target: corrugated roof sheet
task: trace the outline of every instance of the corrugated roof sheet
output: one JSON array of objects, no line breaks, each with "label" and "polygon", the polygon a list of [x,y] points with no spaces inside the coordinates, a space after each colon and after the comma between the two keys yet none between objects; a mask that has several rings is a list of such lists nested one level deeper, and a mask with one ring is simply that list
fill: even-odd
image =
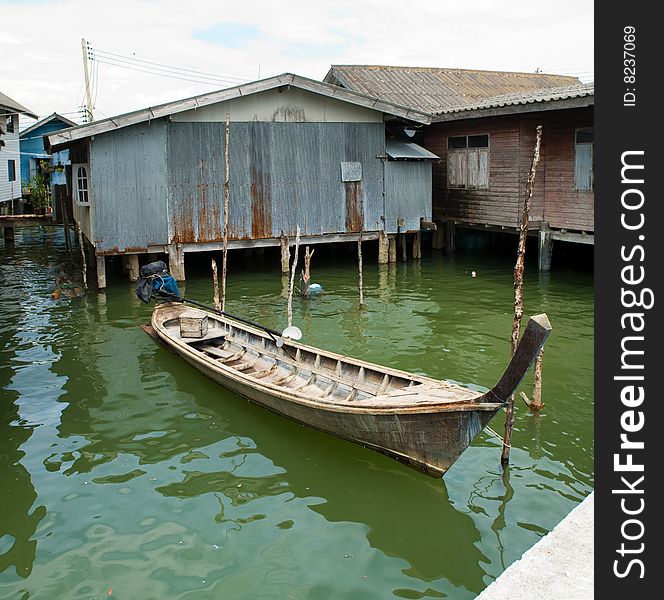
[{"label": "corrugated roof sheet", "polygon": [[1,92],[0,93],[0,107],[6,107],[19,113],[21,113],[34,118],[38,118],[38,116],[28,109],[22,105]]},{"label": "corrugated roof sheet", "polygon": [[531,91],[515,94],[504,94],[492,97],[479,102],[470,104],[466,106],[450,108],[439,112],[438,114],[445,114],[502,107],[563,100],[594,96],[594,83],[590,83],[584,84],[580,83],[575,85]]},{"label": "corrugated roof sheet", "polygon": [[439,157],[426,149],[412,142],[408,142],[399,140],[387,138],[385,143],[387,155],[396,159],[400,158],[407,159],[438,159]]},{"label": "corrugated roof sheet", "polygon": [[547,74],[473,70],[426,67],[409,67],[362,65],[333,65],[323,80],[357,92],[380,98],[400,105],[435,114],[450,109],[476,103],[488,98],[506,94],[521,94],[537,90],[578,84],[579,80],[573,77]]}]

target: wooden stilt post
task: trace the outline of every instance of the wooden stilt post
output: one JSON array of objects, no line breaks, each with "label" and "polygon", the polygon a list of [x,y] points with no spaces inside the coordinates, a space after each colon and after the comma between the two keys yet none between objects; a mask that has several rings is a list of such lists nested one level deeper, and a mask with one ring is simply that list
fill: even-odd
[{"label": "wooden stilt post", "polygon": [[[65,240],[65,247],[68,255],[71,251],[70,230],[69,217],[68,212],[66,206],[65,197],[61,195],[60,200],[60,209],[62,213],[62,217],[63,229]],[[76,225],[78,226],[78,222]]]},{"label": "wooden stilt post", "polygon": [[[225,172],[224,195],[224,211],[223,234],[222,276],[221,287],[221,295],[220,310],[225,310],[226,287],[227,261],[228,243],[229,207],[230,184],[229,163],[230,120],[230,113],[227,112],[226,118],[225,137]],[[213,271],[216,278],[216,264],[213,260]]]},{"label": "wooden stilt post", "polygon": [[282,274],[289,273],[289,268],[290,258],[288,238],[282,233],[280,238],[281,260],[281,270]]},{"label": "wooden stilt post", "polygon": [[450,255],[453,255],[455,252],[455,223],[451,221],[449,222],[445,222],[445,231],[444,238],[445,252]]},{"label": "wooden stilt post", "polygon": [[295,252],[291,274],[288,297],[288,327],[292,326],[292,302],[293,298],[294,282],[296,271],[298,259],[299,244],[300,238],[300,228],[298,225],[296,231]]},{"label": "wooden stilt post", "polygon": [[[514,270],[514,318],[511,339],[511,357],[515,352],[519,341],[520,325],[523,314],[523,298],[522,294],[526,244],[529,216],[537,167],[539,161],[542,132],[541,124],[536,130],[536,139],[532,163],[528,179],[526,193],[521,221],[517,258]],[[504,466],[509,463],[512,431],[514,424],[514,398],[513,394],[507,404],[504,438],[501,458],[501,462]]]},{"label": "wooden stilt post", "polygon": [[538,263],[539,271],[544,272],[550,271],[551,267],[552,250],[553,242],[552,234],[549,228],[549,224],[546,222],[542,222],[539,233],[539,244]]},{"label": "wooden stilt post", "polygon": [[106,271],[105,256],[101,255],[96,257],[97,277],[97,284],[99,292],[104,292],[106,287]]},{"label": "wooden stilt post", "polygon": [[388,235],[389,244],[388,257],[389,263],[397,263],[397,235]]},{"label": "wooden stilt post", "polygon": [[4,226],[3,231],[3,235],[5,242],[6,246],[14,246],[15,237],[14,226],[12,224]]},{"label": "wooden stilt post", "polygon": [[387,236],[384,231],[380,231],[378,241],[378,264],[387,264],[389,261],[389,240]]},{"label": "wooden stilt post", "polygon": [[178,281],[185,281],[185,270],[184,251],[181,244],[172,244],[168,246],[168,253],[169,273]]},{"label": "wooden stilt post", "polygon": [[128,275],[131,282],[136,282],[140,274],[139,256],[135,254],[130,254],[132,255],[128,255]]},{"label": "wooden stilt post", "polygon": [[81,256],[82,264],[82,272],[83,286],[86,291],[88,289],[87,280],[87,263],[86,259],[82,233],[80,225],[76,222],[76,227],[79,247]]},{"label": "wooden stilt post", "polygon": [[311,277],[310,269],[311,259],[315,250],[309,251],[309,246],[305,246],[304,263],[304,267],[301,276],[301,285],[300,294],[303,296],[307,296],[309,292],[310,281]]},{"label": "wooden stilt post", "polygon": [[399,244],[401,248],[401,260],[405,262],[407,259],[406,234],[401,230],[401,226],[398,226],[397,231],[397,236]]},{"label": "wooden stilt post", "polygon": [[413,236],[413,242],[412,249],[413,259],[421,259],[421,232],[419,231]]},{"label": "wooden stilt post", "polygon": [[219,288],[218,275],[217,265],[215,259],[211,258],[211,263],[213,282],[213,301],[214,305],[217,310],[223,310],[220,300]]},{"label": "wooden stilt post", "polygon": [[444,247],[444,227],[442,222],[436,222],[436,228],[433,235],[432,245],[432,249],[437,250],[442,250]]}]

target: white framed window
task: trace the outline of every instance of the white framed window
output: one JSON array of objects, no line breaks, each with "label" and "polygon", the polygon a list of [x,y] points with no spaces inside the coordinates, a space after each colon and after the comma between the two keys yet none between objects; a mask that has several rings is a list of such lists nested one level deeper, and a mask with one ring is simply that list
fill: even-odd
[{"label": "white framed window", "polygon": [[593,127],[575,129],[575,190],[580,191],[593,191],[594,130]]},{"label": "white framed window", "polygon": [[73,186],[75,194],[75,199],[78,205],[90,205],[89,186],[89,166],[86,164],[74,164],[72,168],[72,174]]},{"label": "white framed window", "polygon": [[485,189],[489,187],[489,134],[476,134],[464,136],[448,136],[448,166],[447,171],[449,188]]}]

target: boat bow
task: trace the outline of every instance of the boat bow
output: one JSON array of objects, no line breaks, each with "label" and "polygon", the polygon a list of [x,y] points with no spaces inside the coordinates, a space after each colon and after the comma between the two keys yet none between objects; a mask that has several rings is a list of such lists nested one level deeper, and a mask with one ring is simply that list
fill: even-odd
[{"label": "boat bow", "polygon": [[546,314],[542,313],[531,317],[528,322],[526,329],[510,362],[500,380],[490,391],[483,400],[491,401],[504,404],[512,395],[541,350],[551,331],[551,325]]}]

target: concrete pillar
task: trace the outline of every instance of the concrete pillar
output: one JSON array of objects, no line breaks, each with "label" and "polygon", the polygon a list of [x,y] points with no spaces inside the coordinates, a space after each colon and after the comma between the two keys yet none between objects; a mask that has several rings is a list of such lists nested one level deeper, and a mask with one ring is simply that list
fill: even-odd
[{"label": "concrete pillar", "polygon": [[3,235],[6,246],[12,245],[13,247],[15,240],[15,234],[13,225],[8,225],[4,227]]},{"label": "concrete pillar", "polygon": [[444,246],[444,227],[442,222],[436,222],[436,229],[433,234],[432,243],[432,249],[437,250],[443,250]]},{"label": "concrete pillar", "polygon": [[389,241],[388,236],[383,232],[385,231],[380,231],[378,241],[378,264],[387,264],[389,261]]},{"label": "concrete pillar", "polygon": [[182,246],[179,244],[172,244],[168,246],[168,251],[169,273],[178,281],[185,281],[185,269],[184,252]]},{"label": "concrete pillar", "polygon": [[96,256],[96,262],[97,282],[98,290],[101,292],[105,291],[107,285],[106,280],[106,265],[105,256]]},{"label": "concrete pillar", "polygon": [[388,259],[390,263],[397,263],[397,235],[389,235],[388,238],[389,245],[388,254]]},{"label": "concrete pillar", "polygon": [[539,242],[538,265],[540,272],[546,272],[550,271],[551,265],[553,240],[551,231],[547,222],[542,222],[539,233]]},{"label": "concrete pillar", "polygon": [[455,222],[445,222],[445,246],[447,254],[455,254]]},{"label": "concrete pillar", "polygon": [[419,231],[413,236],[412,249],[412,253],[413,259],[421,259],[421,232]]},{"label": "concrete pillar", "polygon": [[288,239],[286,236],[282,235],[280,239],[281,259],[281,273],[289,273],[289,266],[290,254],[288,244]]}]

